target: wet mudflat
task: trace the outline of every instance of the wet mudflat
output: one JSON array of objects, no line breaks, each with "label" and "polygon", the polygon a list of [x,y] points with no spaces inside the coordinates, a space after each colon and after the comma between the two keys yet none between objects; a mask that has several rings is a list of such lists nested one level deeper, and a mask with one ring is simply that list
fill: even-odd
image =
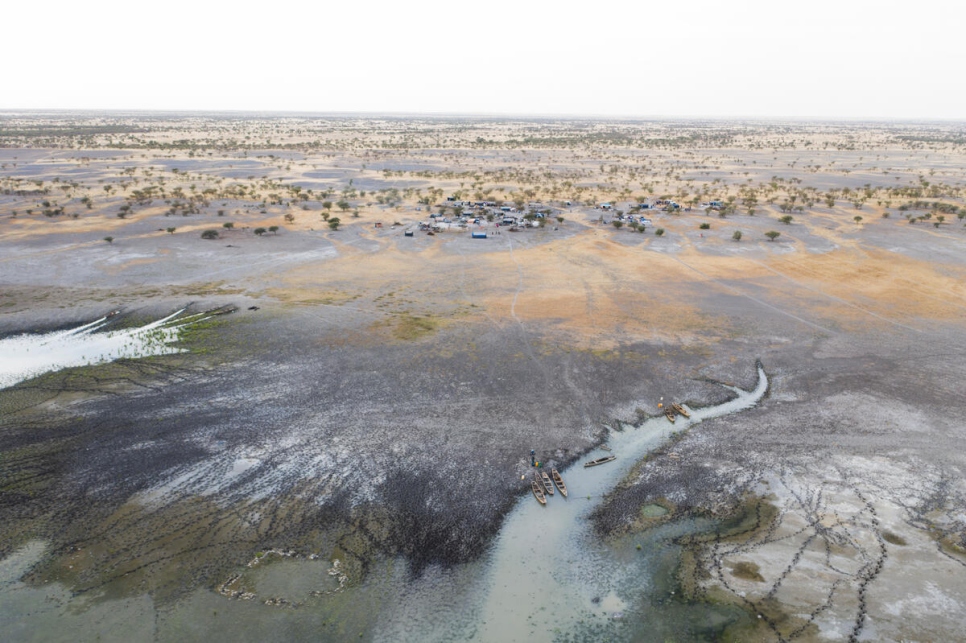
[{"label": "wet mudflat", "polygon": [[[199,161],[143,150],[1,150],[0,347],[19,337],[75,333],[103,343],[184,310],[183,317],[229,305],[239,310],[156,339],[159,351],[134,350],[76,364],[58,362],[0,390],[0,621],[12,640],[544,640],[948,640],[963,629],[964,511],[964,240],[953,209],[962,205],[960,150],[908,150],[875,127],[850,140],[864,149],[818,149],[835,136],[824,132],[809,149],[770,149],[777,133],[765,127],[752,148],[707,149],[658,182],[687,155],[660,148],[522,150],[472,146],[482,126],[507,134],[514,125],[459,125],[466,146],[416,150],[372,149],[235,151]],[[551,224],[473,241],[465,229],[403,237],[428,215],[427,199],[457,216],[447,197],[473,184],[486,198],[543,199]],[[738,211],[654,212],[644,232],[602,220],[601,200],[631,206],[641,198],[735,199]],[[561,469],[572,493],[539,507],[527,487],[530,449],[545,466]],[[729,404],[759,384],[758,359],[765,367],[770,388],[755,406],[698,422],[703,411]],[[695,421],[669,424],[657,404],[676,400],[695,411]],[[619,459],[594,469],[581,468],[605,442]],[[120,309],[107,327],[76,331]],[[340,230],[330,229],[323,215],[343,217]],[[582,189],[568,206],[560,195]]]}]

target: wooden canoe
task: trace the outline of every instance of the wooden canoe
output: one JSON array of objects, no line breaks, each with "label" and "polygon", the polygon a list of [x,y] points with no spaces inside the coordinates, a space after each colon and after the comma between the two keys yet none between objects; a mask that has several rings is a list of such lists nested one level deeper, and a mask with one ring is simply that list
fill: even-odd
[{"label": "wooden canoe", "polygon": [[690,418],[690,412],[686,410],[683,406],[677,403],[673,403],[672,406],[675,411],[686,418]]},{"label": "wooden canoe", "polygon": [[548,495],[554,495],[555,491],[550,476],[546,473],[541,471],[541,481]]},{"label": "wooden canoe", "polygon": [[609,462],[615,460],[617,456],[611,455],[609,456],[603,457],[592,460],[585,463],[584,464],[585,467],[590,467],[595,466]]},{"label": "wooden canoe", "polygon": [[665,407],[664,410],[665,415],[670,422],[674,423],[676,419],[673,409],[669,407]]},{"label": "wooden canoe", "polygon": [[558,471],[555,468],[551,470],[551,476],[555,484],[561,493],[562,497],[567,497],[568,494],[566,486],[563,480]]},{"label": "wooden canoe", "polygon": [[531,485],[532,491],[537,501],[541,504],[546,506],[546,497],[544,493],[541,485],[536,480],[532,480]]}]

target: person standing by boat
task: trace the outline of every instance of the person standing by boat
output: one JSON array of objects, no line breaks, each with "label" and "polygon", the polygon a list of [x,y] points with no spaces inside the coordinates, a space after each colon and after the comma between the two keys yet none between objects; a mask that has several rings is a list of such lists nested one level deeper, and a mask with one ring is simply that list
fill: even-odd
[{"label": "person standing by boat", "polygon": [[531,448],[530,454],[531,464],[532,468],[536,466],[535,455],[535,450]]}]

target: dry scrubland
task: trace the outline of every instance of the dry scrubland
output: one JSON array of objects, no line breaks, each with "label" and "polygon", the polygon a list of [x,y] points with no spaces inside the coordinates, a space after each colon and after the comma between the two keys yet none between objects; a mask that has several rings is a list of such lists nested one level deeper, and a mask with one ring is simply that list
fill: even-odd
[{"label": "dry scrubland", "polygon": [[[118,326],[181,308],[236,304],[240,311],[186,335],[189,354],[54,373],[0,392],[0,556],[41,540],[47,547],[22,578],[32,588],[57,579],[78,596],[133,599],[148,593],[159,611],[200,589],[242,596],[224,582],[259,553],[273,547],[341,562],[349,584],[363,582],[377,558],[402,555],[415,570],[476,560],[499,529],[501,517],[518,496],[531,447],[546,461],[566,467],[623,422],[657,414],[661,396],[701,407],[724,399],[720,381],[750,386],[760,358],[773,383],[767,398],[753,411],[700,424],[648,458],[593,515],[601,537],[614,543],[676,520],[714,516],[711,530],[679,538],[678,600],[737,605],[750,616],[725,624],[727,636],[767,640],[880,639],[950,640],[966,629],[966,487],[963,483],[966,353],[966,128],[952,124],[522,121],[226,116],[0,114],[0,334],[63,328],[121,309]],[[461,200],[512,207],[536,225],[511,232]],[[470,225],[429,235],[417,228],[432,212]],[[680,203],[680,210],[637,209],[660,199]],[[657,519],[640,511],[657,503],[672,511]],[[650,226],[618,220],[618,214],[650,217]],[[490,238],[469,239],[479,216]],[[49,605],[37,618],[67,618]],[[162,618],[153,636],[171,637]]]}]

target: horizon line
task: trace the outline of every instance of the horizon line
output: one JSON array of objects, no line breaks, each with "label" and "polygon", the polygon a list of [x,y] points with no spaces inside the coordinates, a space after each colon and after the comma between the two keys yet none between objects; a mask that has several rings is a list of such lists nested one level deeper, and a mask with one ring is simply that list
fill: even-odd
[{"label": "horizon line", "polygon": [[938,117],[837,116],[816,116],[738,115],[727,116],[706,114],[678,115],[657,114],[653,115],[633,115],[554,113],[427,112],[404,111],[364,111],[334,110],[330,111],[259,109],[210,109],[86,108],[13,108],[0,107],[0,117],[9,114],[86,114],[175,115],[226,115],[274,117],[290,117],[379,118],[469,119],[492,120],[537,120],[638,122],[649,121],[667,122],[677,120],[727,122],[756,121],[824,123],[925,123],[966,124],[966,118],[961,119]]}]

